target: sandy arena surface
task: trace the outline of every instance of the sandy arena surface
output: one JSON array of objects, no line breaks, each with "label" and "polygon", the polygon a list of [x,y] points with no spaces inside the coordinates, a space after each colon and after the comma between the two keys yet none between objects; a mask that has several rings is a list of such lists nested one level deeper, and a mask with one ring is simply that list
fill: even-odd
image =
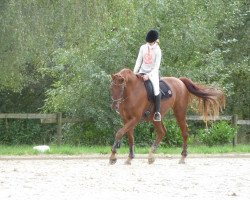
[{"label": "sandy arena surface", "polygon": [[146,156],[139,156],[133,160],[132,165],[124,165],[125,157],[118,154],[118,160],[116,164],[112,166],[108,164],[108,155],[90,156],[49,156],[19,157],[0,157],[0,200],[48,200],[52,199],[69,200],[81,200],[96,199],[104,200],[108,199],[125,200],[156,199],[154,200],[179,199],[220,199],[250,200],[250,154],[241,156],[240,155],[202,156],[190,156],[187,160],[187,164],[178,164],[179,159],[175,156],[169,157],[164,156],[157,158],[154,164],[150,165],[147,162]]}]

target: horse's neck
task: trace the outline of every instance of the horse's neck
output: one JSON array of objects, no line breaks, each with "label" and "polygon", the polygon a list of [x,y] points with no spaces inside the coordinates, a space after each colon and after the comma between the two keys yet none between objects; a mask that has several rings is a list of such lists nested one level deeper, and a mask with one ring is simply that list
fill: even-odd
[{"label": "horse's neck", "polygon": [[128,96],[131,95],[136,95],[141,91],[142,91],[144,86],[143,82],[136,77],[133,77],[127,84],[127,88],[126,92]]}]

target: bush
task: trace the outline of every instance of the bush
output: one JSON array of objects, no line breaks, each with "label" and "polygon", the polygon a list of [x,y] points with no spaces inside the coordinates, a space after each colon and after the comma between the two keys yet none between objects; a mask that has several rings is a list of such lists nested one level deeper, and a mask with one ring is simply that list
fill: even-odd
[{"label": "bush", "polygon": [[233,139],[236,133],[237,130],[238,129],[233,127],[226,122],[224,121],[220,121],[222,122],[217,122],[213,123],[211,127],[207,129],[202,129],[198,131],[198,136],[202,142],[203,143],[206,145],[210,146],[219,145],[223,145],[232,142]]},{"label": "bush", "polygon": [[[145,146],[151,146],[154,142],[156,138],[156,131],[154,127],[151,123],[145,122],[146,123],[141,123],[136,127],[135,132],[135,141],[136,145],[144,147]],[[180,129],[176,121],[177,120],[166,120],[163,122],[165,127],[167,128],[167,132],[165,137],[163,139],[161,145],[166,146],[182,146],[183,141]]]},{"label": "bush", "polygon": [[153,143],[155,139],[155,131],[154,127],[151,123],[146,122],[138,124],[135,130],[134,136],[135,138],[135,143],[137,146],[146,147],[151,146]]},{"label": "bush", "polygon": [[77,145],[83,145],[87,146],[98,145],[109,145],[113,144],[114,140],[114,134],[112,134],[112,130],[108,129],[104,130],[106,131],[101,131],[97,128],[96,128],[94,124],[88,123],[87,122],[84,124],[80,124],[82,123],[76,124],[65,124],[63,127],[63,140],[64,144]]},{"label": "bush", "polygon": [[166,135],[163,140],[163,145],[170,146],[170,147],[175,146],[182,146],[183,142],[183,138],[182,137],[180,128],[176,121],[177,120],[166,120],[165,119],[164,124],[167,129],[167,131]]},{"label": "bush", "polygon": [[51,143],[53,140],[54,134],[56,131],[56,127],[55,125],[47,124],[42,124],[37,120],[22,120],[8,119],[7,121],[5,120],[0,120],[0,144],[9,145],[16,145],[25,144],[29,145],[36,144],[40,144]]},{"label": "bush", "polygon": [[[154,127],[151,123],[146,122],[138,125],[135,130],[135,137],[136,145],[144,147],[145,146],[151,146],[154,142],[156,138],[156,131]],[[165,119],[164,124],[167,129],[167,132],[165,137],[163,139],[161,145],[166,146],[181,146],[183,142],[181,132],[176,120],[166,120]]]}]

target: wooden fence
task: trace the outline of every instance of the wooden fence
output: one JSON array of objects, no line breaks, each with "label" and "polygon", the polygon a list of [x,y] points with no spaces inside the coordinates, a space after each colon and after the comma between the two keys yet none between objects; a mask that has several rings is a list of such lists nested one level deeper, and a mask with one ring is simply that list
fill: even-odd
[{"label": "wooden fence", "polygon": [[62,113],[49,114],[33,113],[0,113],[0,119],[40,119],[41,123],[53,123],[57,124],[56,138],[56,142],[59,146],[61,144],[62,140],[62,125],[65,123],[72,123],[81,122],[82,120],[78,118],[64,118],[62,117]]},{"label": "wooden fence", "polygon": [[[70,123],[83,122],[83,120],[79,118],[64,118],[62,117],[62,113],[48,114],[33,113],[29,113],[23,114],[25,113],[20,114],[16,113],[0,113],[0,119],[40,119],[41,123],[53,123],[57,124],[56,140],[57,144],[61,145],[62,139],[62,125],[65,123]],[[213,121],[222,120],[231,121],[231,122],[234,126],[239,125],[250,125],[250,120],[240,120],[237,115],[232,115],[234,116],[221,116],[214,118],[207,118],[210,120],[215,120]],[[202,116],[187,116],[187,120],[194,121],[201,121],[203,120]],[[237,133],[234,139],[233,144],[236,145],[237,143]]]}]

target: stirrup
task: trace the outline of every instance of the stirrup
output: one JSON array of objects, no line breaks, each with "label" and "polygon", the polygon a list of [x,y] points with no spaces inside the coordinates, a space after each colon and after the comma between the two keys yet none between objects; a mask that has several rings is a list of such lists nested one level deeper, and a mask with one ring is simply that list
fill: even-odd
[{"label": "stirrup", "polygon": [[160,112],[155,112],[153,120],[156,121],[161,121],[161,116]]}]

